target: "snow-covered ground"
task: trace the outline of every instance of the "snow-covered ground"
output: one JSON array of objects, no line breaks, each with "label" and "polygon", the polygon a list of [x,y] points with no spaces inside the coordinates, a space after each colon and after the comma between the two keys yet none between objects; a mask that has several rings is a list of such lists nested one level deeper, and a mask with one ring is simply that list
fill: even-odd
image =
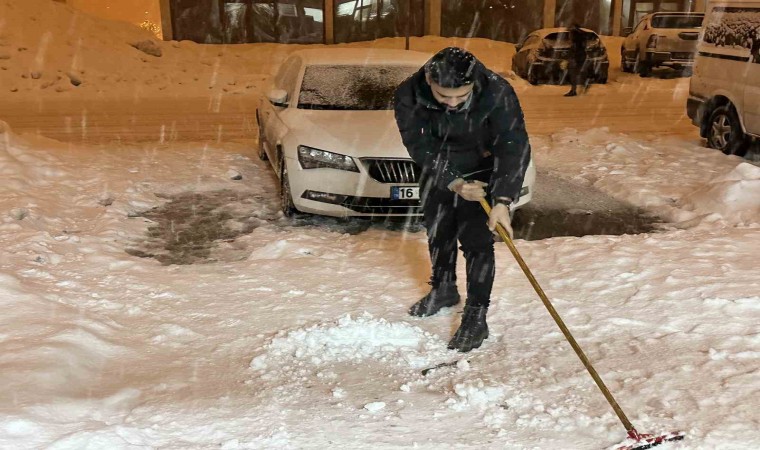
[{"label": "snow-covered ground", "polygon": [[[463,357],[444,348],[458,321],[460,307],[427,319],[410,318],[405,310],[424,293],[429,272],[424,231],[403,231],[379,223],[356,235],[331,222],[303,224],[279,216],[273,175],[251,152],[251,142],[125,142],[86,146],[19,134],[0,121],[0,386],[0,448],[26,449],[249,448],[606,448],[621,441],[625,432],[505,248],[497,250],[497,277],[489,320],[492,335],[480,349],[466,355],[458,365],[420,374],[422,369]],[[665,231],[644,235],[556,238],[515,244],[639,432],[686,431],[687,439],[667,449],[760,449],[759,390],[760,320],[760,167],[703,148],[694,134],[672,133],[673,122],[650,123],[646,134],[622,134],[603,128],[604,113],[586,128],[569,128],[559,118],[536,123],[532,142],[538,167],[652,211],[672,223]],[[199,205],[221,191],[240,197],[220,207],[234,212],[224,226],[232,231],[252,226],[254,231],[213,247],[205,264],[163,266],[154,259],[131,256],[125,250],[139,246],[152,223],[138,214],[188,191],[198,195]],[[222,85],[193,85],[182,68],[226,80],[241,76],[233,64],[219,63],[216,70],[200,71],[213,47],[184,43],[157,43],[177,60],[166,65],[118,59],[133,81],[91,78],[68,92],[47,91],[31,76],[24,90],[0,92],[0,99],[52,100],[56,95],[161,97],[227,94]],[[35,0],[23,3],[0,0],[0,63],[18,76],[30,61],[1,53],[20,47],[20,32],[40,34],[29,18],[33,10],[49,29],[85,36],[94,49],[85,75],[99,72],[98,54],[137,51],[122,43],[138,31],[80,16],[67,16],[61,5]],[[592,89],[577,111],[588,115],[615,98],[627,83],[641,93],[680,102],[686,80],[644,80],[632,77]],[[247,46],[221,49],[226,55],[249,54],[248,71],[265,78],[290,46]],[[560,106],[562,87],[530,87],[515,79],[524,104],[550,98]],[[501,62],[506,44],[478,40],[480,57]],[[189,81],[162,89],[146,83],[155,76]],[[22,44],[38,55],[41,41],[57,45],[66,39],[29,40]],[[431,49],[454,41],[425,38]],[[54,70],[53,59],[42,56],[39,63]],[[250,79],[232,89],[243,91]]]}]

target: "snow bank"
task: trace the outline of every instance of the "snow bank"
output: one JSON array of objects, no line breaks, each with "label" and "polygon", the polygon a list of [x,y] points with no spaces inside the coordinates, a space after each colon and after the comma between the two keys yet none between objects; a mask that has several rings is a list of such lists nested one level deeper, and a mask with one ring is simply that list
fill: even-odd
[{"label": "snow bank", "polygon": [[[25,94],[40,98],[59,98],[64,94],[93,95],[99,98],[162,97],[203,97],[220,94],[258,94],[277,67],[291,52],[304,48],[323,48],[319,45],[245,44],[225,45],[199,44],[189,41],[159,41],[149,32],[131,24],[97,18],[60,3],[47,0],[0,0],[0,98],[17,99]],[[411,38],[412,50],[434,52],[451,44],[469,49],[495,71],[509,74],[514,45],[485,39],[462,39],[427,36]],[[404,38],[385,38],[374,41],[333,45],[329,47],[404,48]]]},{"label": "snow bank", "polygon": [[574,129],[565,129],[548,137],[536,136],[532,139],[536,164],[545,170],[549,170],[580,183],[591,185],[619,199],[644,208],[681,227],[687,228],[718,220],[729,226],[755,226],[760,224],[759,168],[748,163],[737,157],[728,157],[717,151],[703,147],[700,142],[690,142],[676,137],[652,138],[647,140],[622,134],[611,133],[604,127],[581,132]]},{"label": "snow bank", "polygon": [[749,224],[760,225],[760,167],[747,163],[740,163],[732,170],[726,174],[716,177],[683,199],[683,205],[701,215],[710,221],[722,220],[729,223]]},{"label": "snow bank", "polygon": [[190,42],[165,42],[157,40],[151,33],[134,25],[92,17],[63,4],[47,0],[0,0],[0,98],[17,98],[25,93],[40,97],[56,96],[63,93],[87,93],[105,97],[124,97],[147,95],[207,95],[211,92],[250,92],[262,78],[267,78],[270,64],[260,64],[264,61],[277,60],[276,50],[250,47],[243,51],[229,52],[225,46],[203,46]]},{"label": "snow bank", "polygon": [[251,360],[251,369],[264,370],[273,362],[280,366],[288,359],[315,366],[337,362],[372,360],[392,364],[402,361],[413,367],[425,367],[431,363],[431,358],[439,356],[445,349],[438,337],[406,323],[391,323],[384,319],[374,319],[371,314],[365,312],[354,319],[348,314],[333,323],[319,324],[286,332],[281,332],[266,345],[264,353]]}]

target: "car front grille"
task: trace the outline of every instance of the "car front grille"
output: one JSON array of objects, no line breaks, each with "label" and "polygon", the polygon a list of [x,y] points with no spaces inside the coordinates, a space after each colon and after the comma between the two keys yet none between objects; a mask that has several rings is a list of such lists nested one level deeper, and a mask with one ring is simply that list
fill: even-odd
[{"label": "car front grille", "polygon": [[361,159],[371,178],[381,183],[393,183],[410,184],[419,182],[420,170],[418,166],[410,159],[387,159]]},{"label": "car front grille", "polygon": [[351,196],[346,198],[341,205],[359,213],[384,216],[391,215],[422,215],[420,200],[393,200],[389,198],[365,197],[355,197]]},{"label": "car front grille", "polygon": [[694,59],[694,54],[690,52],[672,52],[671,54],[671,58],[673,59],[686,60],[690,60]]}]

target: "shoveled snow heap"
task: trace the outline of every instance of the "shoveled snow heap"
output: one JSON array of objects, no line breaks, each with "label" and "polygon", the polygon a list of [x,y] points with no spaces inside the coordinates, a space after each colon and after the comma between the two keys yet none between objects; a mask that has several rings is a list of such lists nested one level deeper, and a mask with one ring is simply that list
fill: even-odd
[{"label": "shoveled snow heap", "polygon": [[643,208],[673,223],[677,228],[691,228],[704,223],[710,229],[716,221],[729,226],[760,227],[760,168],[737,157],[727,157],[719,152],[686,142],[682,138],[670,137],[648,140],[621,134],[610,133],[605,127],[586,131],[567,129],[548,136],[533,136],[532,142],[536,164],[544,170],[550,170],[575,182],[591,185],[612,196]]},{"label": "shoveled snow heap", "polygon": [[349,314],[343,316],[334,324],[316,324],[306,328],[280,332],[265,348],[265,352],[252,360],[251,369],[264,370],[273,362],[277,368],[282,366],[288,359],[301,363],[316,366],[339,362],[370,360],[387,364],[402,364],[414,368],[422,368],[430,365],[431,361],[445,357],[446,349],[440,338],[406,323],[391,323],[384,319],[376,319],[366,312],[355,319]]},{"label": "shoveled snow heap", "polygon": [[723,220],[729,223],[739,223],[760,225],[760,167],[747,163],[741,163],[728,173],[714,178],[682,200],[685,207],[698,213],[709,221]]}]

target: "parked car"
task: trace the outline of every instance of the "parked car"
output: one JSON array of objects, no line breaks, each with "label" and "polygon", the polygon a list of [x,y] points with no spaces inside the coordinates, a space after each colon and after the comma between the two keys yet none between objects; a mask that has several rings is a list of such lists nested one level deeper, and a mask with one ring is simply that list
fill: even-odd
[{"label": "parked car", "polygon": [[[518,75],[535,85],[541,82],[558,83],[567,82],[567,62],[570,57],[571,41],[568,27],[541,29],[533,32],[526,36],[515,48],[516,52],[512,59],[512,70]],[[591,30],[583,29],[594,36],[587,45],[587,67],[589,79],[598,83],[605,84],[608,79],[609,62],[606,48],[597,34]]]},{"label": "parked car", "polygon": [[711,2],[707,8],[704,31],[698,45],[698,51],[693,75],[690,81],[690,91],[687,103],[687,112],[693,123],[699,127],[701,136],[706,139],[708,147],[720,150],[727,154],[744,155],[752,142],[760,139],[760,32],[760,0],[732,0]]},{"label": "parked car", "polygon": [[661,67],[669,67],[679,71],[692,67],[696,50],[699,35],[704,17],[704,13],[674,12],[658,12],[644,16],[624,41],[621,48],[621,71],[637,73],[645,77],[651,75],[652,68]]},{"label": "parked car", "polygon": [[[420,169],[411,159],[402,142],[394,117],[393,98],[396,87],[423,66],[432,55],[419,52],[384,49],[356,49],[341,48],[296,51],[284,61],[274,79],[272,88],[258,106],[256,113],[259,130],[259,157],[270,162],[279,180],[281,205],[284,213],[289,216],[296,211],[331,216],[398,216],[421,215],[418,184]],[[517,208],[531,201],[536,168],[531,161]]]}]

